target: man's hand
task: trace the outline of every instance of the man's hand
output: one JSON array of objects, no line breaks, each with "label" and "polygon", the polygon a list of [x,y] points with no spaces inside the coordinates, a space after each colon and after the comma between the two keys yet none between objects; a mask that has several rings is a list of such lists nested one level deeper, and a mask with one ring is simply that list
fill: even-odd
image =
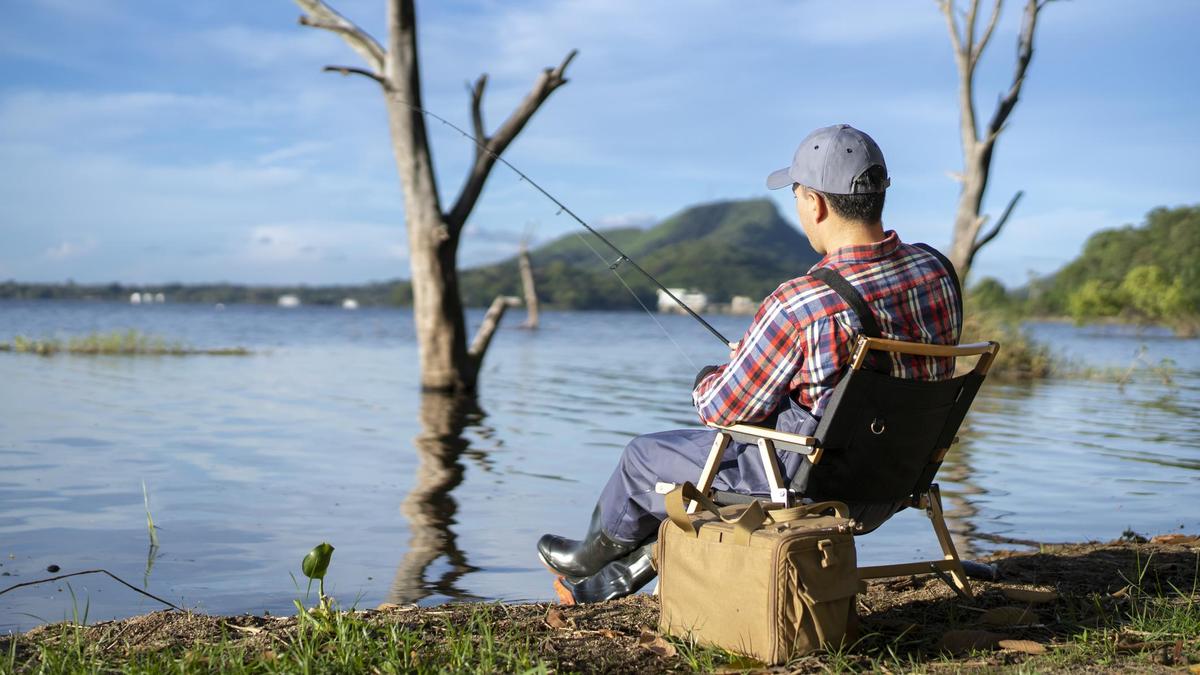
[{"label": "man's hand", "polygon": [[729,343],[730,352],[729,356],[729,360],[732,361],[740,345],[740,341],[734,341]]}]

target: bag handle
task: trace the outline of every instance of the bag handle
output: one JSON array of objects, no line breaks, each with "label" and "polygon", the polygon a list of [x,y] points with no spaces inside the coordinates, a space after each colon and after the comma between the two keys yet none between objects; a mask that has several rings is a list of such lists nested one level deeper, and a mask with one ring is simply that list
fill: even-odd
[{"label": "bag handle", "polygon": [[831,508],[840,518],[849,518],[849,507],[842,501],[825,501],[786,508],[767,508],[766,513],[767,522],[778,523],[788,522],[812,514],[818,514]]},{"label": "bag handle", "polygon": [[665,500],[668,515],[673,524],[692,537],[698,536],[698,529],[686,509],[685,500],[694,500],[703,508],[727,523],[734,525],[733,542],[742,545],[748,545],[752,533],[761,527],[768,517],[759,502],[752,502],[737,518],[731,519],[725,517],[715,503],[701,492],[690,482],[685,482],[677,488],[666,495]]}]

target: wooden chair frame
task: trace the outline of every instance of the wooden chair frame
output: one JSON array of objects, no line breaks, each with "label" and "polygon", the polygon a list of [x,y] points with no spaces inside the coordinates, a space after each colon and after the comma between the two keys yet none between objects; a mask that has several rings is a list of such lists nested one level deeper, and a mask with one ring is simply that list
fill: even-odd
[{"label": "wooden chair frame", "polygon": [[[780,450],[802,454],[814,465],[820,462],[824,451],[817,438],[778,431],[774,429],[739,423],[727,426],[708,425],[718,432],[696,486],[702,494],[709,494],[723,454],[731,441],[757,445],[770,490],[770,501],[789,507],[793,496],[784,481],[779,467],[776,451]],[[939,486],[932,482],[928,489],[913,498],[913,506],[924,509],[930,520],[943,554],[943,559],[864,567],[858,568],[861,580],[920,574],[937,574],[957,592],[968,598],[973,597],[972,589],[945,522]],[[859,336],[852,352],[851,369],[858,370],[864,366],[868,353],[873,350],[910,355],[942,357],[979,357],[973,369],[978,375],[985,376],[999,351],[999,344],[992,341],[953,346],[906,342]],[[935,450],[932,460],[940,462],[949,451],[948,447]],[[689,513],[693,513],[698,505],[694,502],[689,505]]]}]

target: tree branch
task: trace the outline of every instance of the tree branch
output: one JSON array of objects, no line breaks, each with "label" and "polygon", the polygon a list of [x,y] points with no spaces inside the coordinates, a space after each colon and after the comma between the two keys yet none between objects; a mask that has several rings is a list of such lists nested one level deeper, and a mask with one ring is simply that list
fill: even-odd
[{"label": "tree branch", "polygon": [[573,48],[556,68],[545,68],[529,93],[499,128],[494,135],[487,139],[484,148],[477,152],[476,160],[452,209],[445,217],[447,225],[456,231],[461,228],[476,203],[485,181],[499,156],[515,138],[549,95],[568,81],[564,76],[565,70],[578,52]]},{"label": "tree branch", "polygon": [[507,309],[520,304],[520,300],[514,297],[498,295],[487,311],[480,325],[468,351],[469,355],[474,361],[477,367],[481,363],[496,329]]},{"label": "tree branch", "polygon": [[962,47],[957,24],[954,18],[954,7],[953,0],[938,0],[938,5],[946,19],[953,49],[956,55],[962,52]]},{"label": "tree branch", "polygon": [[390,85],[386,79],[374,72],[365,69],[347,66],[331,65],[327,65],[322,70],[326,72],[336,72],[346,76],[351,74],[355,74],[370,78],[378,83],[386,90],[390,90]]},{"label": "tree branch", "polygon": [[945,17],[952,44],[956,66],[959,74],[960,131],[964,157],[968,156],[974,152],[974,147],[978,140],[978,135],[973,96],[973,72],[969,47],[964,49],[964,36],[960,36],[958,26],[954,17],[955,7],[953,0],[938,0],[939,6]]},{"label": "tree branch", "polygon": [[988,23],[982,36],[972,50],[970,56],[970,64],[972,71],[974,70],[996,27],[1001,12],[1002,0],[995,0],[992,11],[990,15]]},{"label": "tree branch", "polygon": [[331,8],[321,0],[295,0],[296,4],[306,13],[299,18],[299,24],[333,32],[337,34],[365,60],[370,69],[378,73],[384,73],[385,52],[376,40],[356,25]]},{"label": "tree branch", "polygon": [[1022,25],[1018,38],[1016,66],[1012,82],[1007,92],[999,100],[995,111],[988,125],[987,137],[992,140],[1002,131],[1003,125],[1017,103],[1025,74],[1033,53],[1033,39],[1040,6],[1036,0],[1028,0],[1025,8]]},{"label": "tree branch", "polygon": [[[471,89],[471,106],[473,126],[475,136],[478,142],[486,145],[489,140],[486,133],[483,117],[482,108],[482,100],[488,77],[486,73],[482,73],[478,78]],[[477,157],[483,153],[483,149],[477,145],[476,150]]]},{"label": "tree branch", "polygon": [[982,237],[975,242],[972,248],[972,256],[999,234],[1009,218],[1014,208],[1023,195],[1023,191],[1018,191],[1011,199],[994,226]]},{"label": "tree branch", "polygon": [[964,43],[963,52],[969,57],[975,52],[975,29],[979,0],[969,0],[970,4],[966,14],[963,28],[964,38]]}]

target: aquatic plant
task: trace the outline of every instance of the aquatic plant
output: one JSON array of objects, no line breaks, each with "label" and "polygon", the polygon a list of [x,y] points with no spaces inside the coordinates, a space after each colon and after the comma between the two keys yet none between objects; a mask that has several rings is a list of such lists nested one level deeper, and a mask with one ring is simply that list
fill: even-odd
[{"label": "aquatic plant", "polygon": [[0,351],[6,351],[50,356],[60,353],[83,355],[144,355],[167,356],[202,355],[232,356],[249,355],[250,351],[242,347],[197,349],[178,341],[169,341],[161,337],[144,334],[134,329],[124,331],[98,332],[70,338],[66,342],[53,338],[38,339],[17,335],[9,343],[0,343]]},{"label": "aquatic plant", "polygon": [[307,553],[302,561],[301,568],[303,573],[309,580],[309,591],[313,579],[317,579],[319,583],[319,596],[322,607],[326,606],[327,600],[324,589],[324,578],[329,566],[334,549],[328,542],[322,542]]}]

